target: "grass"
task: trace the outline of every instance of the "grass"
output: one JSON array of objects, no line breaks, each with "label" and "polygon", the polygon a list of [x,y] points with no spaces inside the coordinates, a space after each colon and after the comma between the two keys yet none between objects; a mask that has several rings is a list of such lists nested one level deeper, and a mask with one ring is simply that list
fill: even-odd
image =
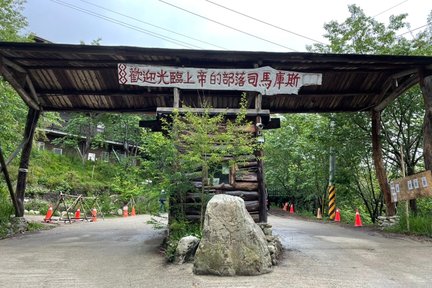
[{"label": "grass", "polygon": [[432,216],[422,216],[424,215],[416,216],[409,216],[409,231],[408,229],[406,217],[405,215],[402,215],[399,224],[391,227],[386,228],[385,231],[397,233],[412,234],[412,235],[432,237]]},{"label": "grass", "polygon": [[42,224],[42,223],[33,222],[29,222],[28,225],[27,231],[29,232],[33,232],[37,231],[50,229],[50,226]]}]

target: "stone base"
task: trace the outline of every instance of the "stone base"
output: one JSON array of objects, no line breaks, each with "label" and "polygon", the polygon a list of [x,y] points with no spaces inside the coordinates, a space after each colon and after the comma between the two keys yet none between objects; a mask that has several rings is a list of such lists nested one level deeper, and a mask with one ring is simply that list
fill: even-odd
[{"label": "stone base", "polygon": [[377,221],[378,225],[382,228],[389,227],[393,226],[399,223],[399,216],[378,216]]},{"label": "stone base", "polygon": [[277,236],[273,236],[272,233],[272,225],[271,225],[267,223],[258,223],[258,224],[264,233],[266,237],[267,242],[267,246],[269,250],[272,262],[272,265],[276,265],[278,264],[278,260],[282,254],[283,250],[283,247],[280,238]]},{"label": "stone base", "polygon": [[11,226],[10,224],[10,234],[24,233],[28,228],[28,224],[27,220],[23,217],[14,217],[10,219]]}]

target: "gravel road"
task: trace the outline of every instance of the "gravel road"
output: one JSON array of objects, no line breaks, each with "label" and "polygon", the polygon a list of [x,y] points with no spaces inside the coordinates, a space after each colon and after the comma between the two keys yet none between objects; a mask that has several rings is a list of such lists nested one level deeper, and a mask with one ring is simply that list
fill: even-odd
[{"label": "gravel road", "polygon": [[286,250],[279,266],[275,267],[273,272],[265,275],[250,277],[236,277],[226,278],[211,276],[195,276],[192,272],[192,265],[167,265],[159,252],[159,246],[163,237],[163,230],[154,230],[152,225],[147,224],[150,216],[141,215],[136,217],[104,219],[94,223],[86,222],[60,225],[55,229],[22,235],[0,241],[0,287],[152,287],[358,287],[432,287],[432,242],[416,240],[405,237],[386,236],[361,228],[345,228],[333,223],[327,224],[305,221],[286,216],[269,216],[269,221],[274,227],[274,233],[280,236]]}]

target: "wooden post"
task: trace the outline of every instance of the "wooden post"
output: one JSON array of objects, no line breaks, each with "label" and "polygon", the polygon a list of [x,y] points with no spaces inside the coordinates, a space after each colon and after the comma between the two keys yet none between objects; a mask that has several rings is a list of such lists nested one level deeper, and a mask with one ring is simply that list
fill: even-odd
[{"label": "wooden post", "polygon": [[391,216],[395,215],[395,205],[391,201],[391,194],[384,165],[380,137],[380,121],[381,115],[380,111],[372,110],[372,139],[373,157],[376,174],[379,184],[380,188],[383,193],[386,206],[386,212],[387,216]]},{"label": "wooden post", "polygon": [[178,88],[174,88],[174,97],[173,108],[179,108],[180,98],[180,92]]},{"label": "wooden post", "polygon": [[432,75],[428,76],[424,76],[423,73],[420,73],[420,87],[422,91],[424,100],[425,110],[424,120],[423,127],[423,151],[425,166],[426,170],[432,170]]},{"label": "wooden post", "polygon": [[40,115],[40,111],[32,108],[29,108],[24,134],[24,139],[28,139],[22,150],[20,164],[18,171],[17,183],[16,190],[16,198],[18,209],[15,213],[17,217],[22,217],[24,214],[24,198],[26,185],[26,181],[30,157],[33,141],[33,137],[37,124]]},{"label": "wooden post", "polygon": [[[401,144],[400,149],[400,154],[401,170],[402,178],[405,178],[406,176],[406,172],[404,160],[403,146]],[[406,200],[405,203],[406,221],[407,229],[409,233],[410,230],[409,211],[409,206],[410,200]]]},{"label": "wooden post", "polygon": [[[257,177],[258,184],[259,204],[259,222],[264,223],[268,222],[267,221],[267,198],[265,186],[264,170],[263,163],[263,152],[263,150],[256,151],[256,157],[258,158],[257,162],[258,166]],[[261,117],[257,115],[256,119],[256,123],[261,123]],[[262,133],[259,128],[258,130],[257,128],[257,136]],[[260,107],[255,106],[258,110]]]},{"label": "wooden post", "polygon": [[10,195],[13,205],[15,212],[15,216],[17,216],[18,207],[14,191],[13,190],[12,183],[10,179],[8,170],[7,169],[7,165],[5,160],[4,159],[3,153],[1,147],[0,148],[0,173],[3,172],[7,185]]}]

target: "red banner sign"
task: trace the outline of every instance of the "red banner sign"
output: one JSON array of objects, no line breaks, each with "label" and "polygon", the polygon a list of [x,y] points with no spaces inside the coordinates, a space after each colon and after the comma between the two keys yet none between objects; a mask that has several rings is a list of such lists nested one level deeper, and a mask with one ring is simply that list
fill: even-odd
[{"label": "red banner sign", "polygon": [[298,90],[303,86],[314,85],[321,85],[322,79],[322,74],[316,73],[304,73],[289,71],[276,70],[270,67],[264,67],[253,69],[213,69],[191,68],[160,66],[149,66],[134,64],[118,64],[118,75],[120,84],[153,87],[175,87],[183,89],[224,90],[256,91],[264,95],[287,94],[298,94]]}]

